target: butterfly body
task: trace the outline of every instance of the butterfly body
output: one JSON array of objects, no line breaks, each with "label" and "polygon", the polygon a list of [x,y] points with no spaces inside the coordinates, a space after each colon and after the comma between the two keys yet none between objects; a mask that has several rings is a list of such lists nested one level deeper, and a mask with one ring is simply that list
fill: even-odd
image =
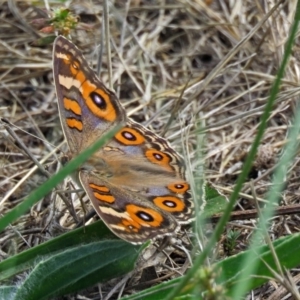
[{"label": "butterfly body", "polygon": [[69,158],[73,158],[83,150],[92,144],[115,125],[123,124],[122,129],[104,147],[100,149],[82,165],[76,174],[80,183],[88,195],[97,213],[112,231],[121,238],[132,243],[140,243],[156,237],[174,234],[178,229],[180,224],[188,223],[192,218],[193,210],[193,204],[190,198],[189,185],[185,179],[185,169],[183,160],[164,138],[160,137],[151,131],[127,117],[124,109],[113,92],[107,89],[88,65],[80,51],[68,40],[60,36],[54,42],[54,77],[57,95],[60,117],[64,133],[69,146]]}]

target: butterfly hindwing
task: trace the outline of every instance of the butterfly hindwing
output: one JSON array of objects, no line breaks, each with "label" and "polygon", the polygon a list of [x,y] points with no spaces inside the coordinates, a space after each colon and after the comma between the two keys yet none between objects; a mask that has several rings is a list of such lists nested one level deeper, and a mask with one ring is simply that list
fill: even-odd
[{"label": "butterfly hindwing", "polygon": [[79,175],[80,181],[93,204],[94,208],[101,218],[114,233],[121,238],[133,243],[140,243],[159,236],[175,234],[173,233],[178,230],[178,224],[175,219],[170,214],[166,214],[161,210],[154,206],[152,202],[135,192],[130,192],[127,190],[114,186],[95,176],[84,171],[81,171]]},{"label": "butterfly hindwing", "polygon": [[[193,212],[193,203],[190,193],[190,187],[185,178],[185,165],[183,159],[177,152],[173,150],[168,142],[164,138],[160,137],[145,127],[129,119],[124,127],[115,137],[114,142],[118,142],[114,146],[121,150],[124,154],[124,164],[126,169],[135,169],[135,176],[130,180],[128,180],[128,185],[132,188],[139,191],[140,194],[150,194],[154,197],[148,197],[155,205],[174,215],[179,223],[185,223],[190,222]],[[164,205],[165,202],[169,207]]]}]

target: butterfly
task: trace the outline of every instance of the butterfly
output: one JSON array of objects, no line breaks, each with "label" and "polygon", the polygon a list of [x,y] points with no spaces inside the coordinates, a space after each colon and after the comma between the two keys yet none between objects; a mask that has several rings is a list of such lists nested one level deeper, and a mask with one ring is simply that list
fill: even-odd
[{"label": "butterfly", "polygon": [[134,244],[139,244],[151,239],[172,235],[179,230],[181,224],[189,223],[193,216],[194,208],[190,193],[190,186],[185,177],[185,164],[182,158],[170,145],[166,140],[129,118],[114,92],[108,89],[89,66],[79,49],[72,42],[59,35],[54,42],[53,55],[53,69],[54,79],[58,101],[59,115],[65,138],[69,146],[68,158],[73,158],[116,125],[125,124],[104,147],[100,149],[82,165],[76,172],[76,176],[91,201],[96,212],[114,234],[127,241]]}]

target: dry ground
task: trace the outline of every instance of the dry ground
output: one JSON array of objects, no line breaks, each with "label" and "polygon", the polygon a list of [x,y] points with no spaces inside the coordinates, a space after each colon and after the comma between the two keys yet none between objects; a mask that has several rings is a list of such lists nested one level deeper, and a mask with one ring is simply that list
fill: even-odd
[{"label": "dry ground", "polygon": [[[183,153],[183,147],[188,150],[191,169],[198,171],[201,165],[196,159],[199,141],[196,131],[204,127],[205,178],[226,195],[230,194],[256,132],[260,116],[279,67],[295,9],[296,1],[287,1],[262,24],[255,28],[278,1],[227,1],[223,0],[189,1],[126,1],[115,0],[110,7],[112,79],[114,87],[129,114],[137,121],[147,125],[159,134],[163,131],[176,101],[184,91],[174,118],[165,135],[179,152]],[[32,25],[32,21],[47,17],[46,2],[15,1],[0,1],[0,116],[9,120],[15,126],[14,131],[36,159],[41,160],[64,140],[59,120],[53,84],[52,65],[52,45],[36,46],[35,42],[43,35]],[[256,197],[262,200],[269,185],[272,169],[282,149],[299,94],[299,41],[297,38],[280,90],[276,104],[256,160],[248,179],[254,181]],[[0,209],[2,214],[21,202],[32,190],[47,179],[38,171],[26,176],[35,165],[2,126],[0,130]],[[73,228],[74,221],[57,195],[53,193],[33,207],[31,211],[18,220],[21,238],[7,239],[13,234],[11,228],[0,235],[1,259],[5,259],[12,248],[18,252],[51,238],[44,228],[52,222],[52,215],[63,228]],[[68,1],[69,9],[80,18],[80,24],[71,34],[73,42],[84,52],[88,60],[95,62],[95,47],[100,43],[102,10],[102,1]],[[299,179],[300,167],[296,156],[280,204],[286,206],[299,203]],[[297,214],[274,217],[271,235],[274,239],[300,230],[300,220]],[[255,299],[282,299],[288,292],[271,282],[253,293]],[[246,246],[250,230],[255,222],[253,218],[242,222],[230,222],[227,228],[242,230],[236,251]],[[236,209],[253,209],[255,205],[250,187],[246,185]],[[104,52],[101,79],[107,84],[107,56]],[[50,171],[54,173],[59,167],[56,156],[52,155],[46,162],[51,163]],[[77,199],[74,203],[77,214],[82,217],[81,203]],[[249,33],[253,34],[249,40],[236,47]],[[58,8],[57,4],[49,0],[50,9]],[[236,51],[228,60],[224,60],[229,51]],[[221,62],[225,63],[215,72],[214,68]],[[297,276],[296,270],[292,275]]]}]

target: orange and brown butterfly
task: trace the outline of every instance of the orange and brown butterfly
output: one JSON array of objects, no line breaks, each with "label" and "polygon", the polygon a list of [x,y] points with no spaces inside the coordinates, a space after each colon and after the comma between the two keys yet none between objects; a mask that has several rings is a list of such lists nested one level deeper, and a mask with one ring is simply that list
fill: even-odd
[{"label": "orange and brown butterfly", "polygon": [[53,61],[54,78],[56,89],[60,118],[65,137],[69,147],[69,157],[73,158],[117,124],[126,124],[110,141],[79,168],[77,176],[81,185],[86,192],[99,216],[114,233],[121,238],[134,244],[142,243],[150,239],[174,234],[180,228],[180,224],[185,224],[191,221],[194,209],[190,193],[190,187],[185,178],[185,166],[182,158],[169,144],[166,140],[139,124],[128,118],[116,95],[105,86],[90,67],[79,49],[73,43],[59,35],[54,42]]}]

